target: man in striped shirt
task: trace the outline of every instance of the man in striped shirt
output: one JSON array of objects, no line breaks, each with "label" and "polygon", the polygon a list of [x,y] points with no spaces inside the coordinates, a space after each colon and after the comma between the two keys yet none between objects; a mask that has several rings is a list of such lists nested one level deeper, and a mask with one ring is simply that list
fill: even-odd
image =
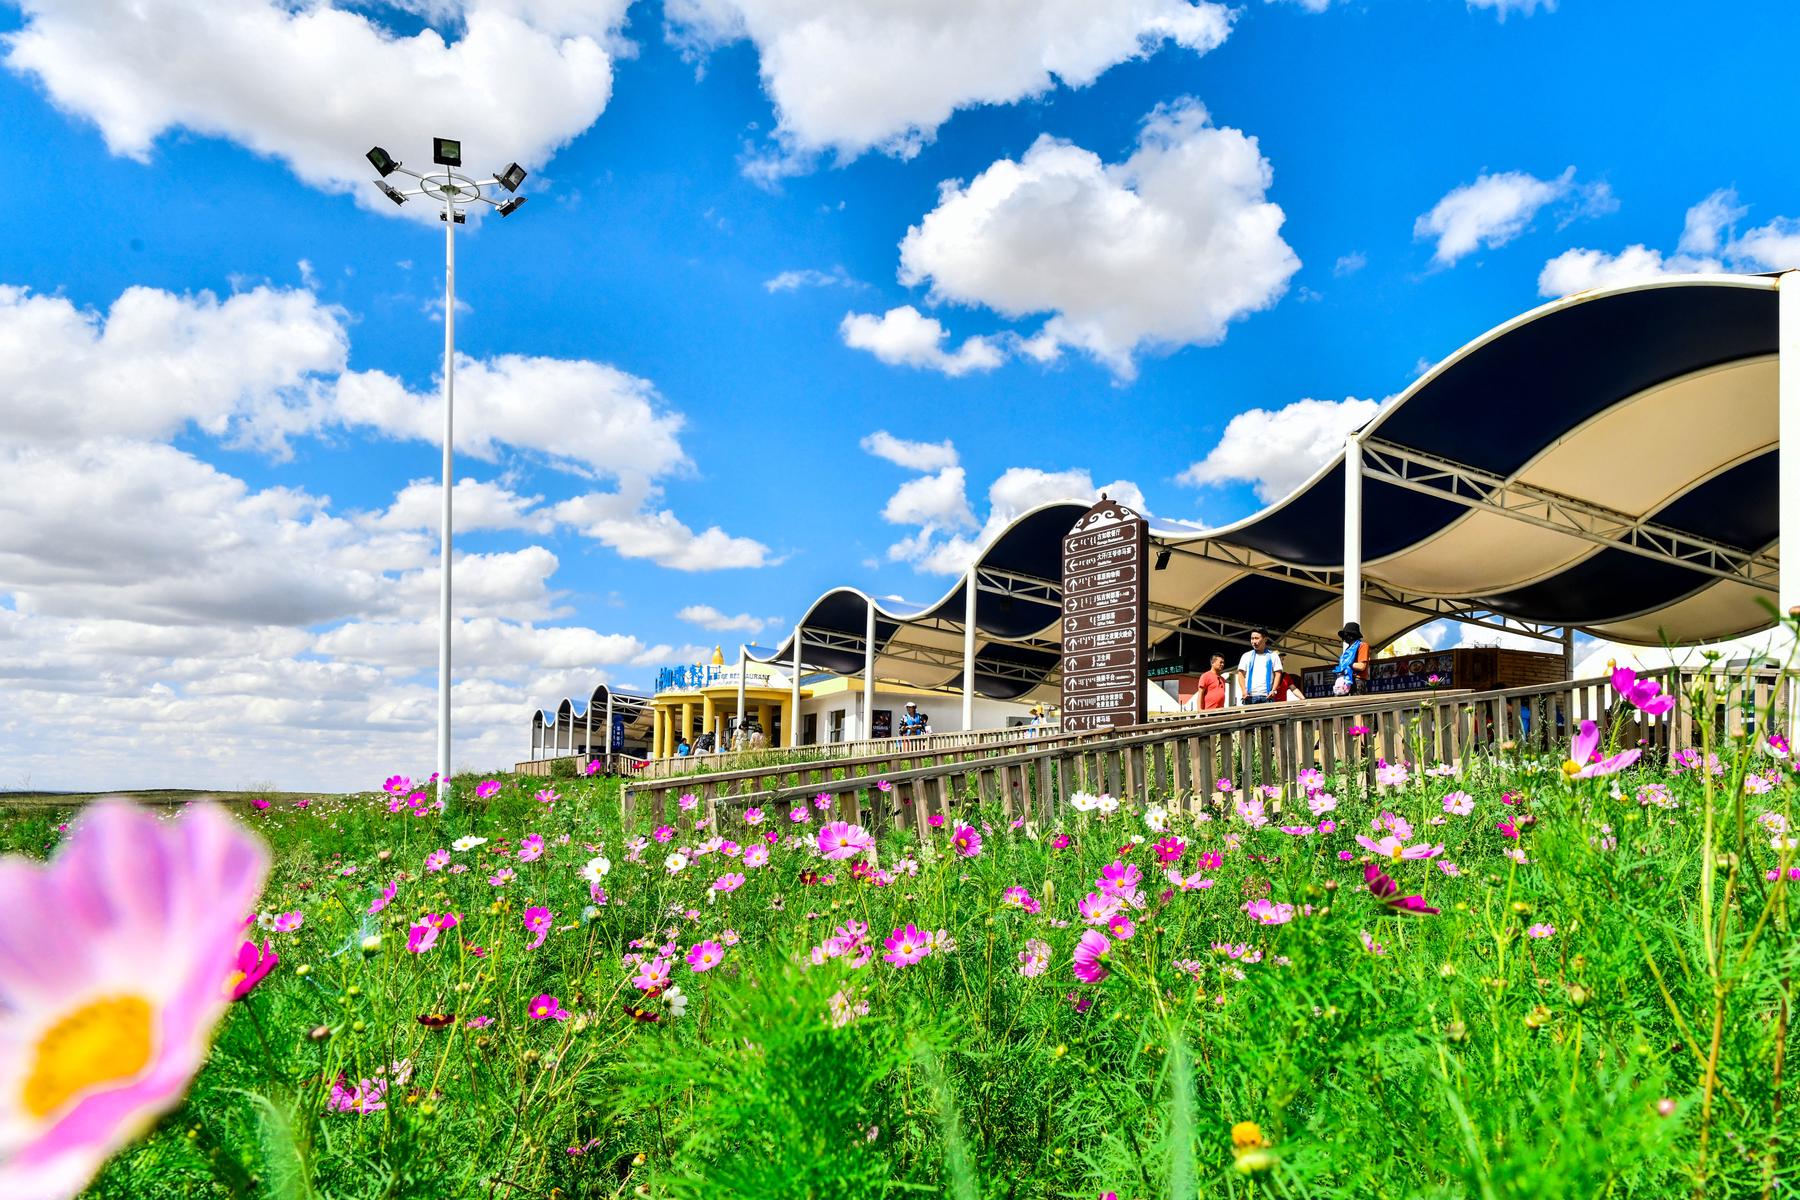
[{"label": "man in striped shirt", "polygon": [[1267,632],[1261,628],[1251,632],[1251,650],[1241,656],[1236,672],[1240,690],[1246,704],[1262,703],[1280,699],[1277,687],[1284,670],[1280,655],[1273,650]]}]

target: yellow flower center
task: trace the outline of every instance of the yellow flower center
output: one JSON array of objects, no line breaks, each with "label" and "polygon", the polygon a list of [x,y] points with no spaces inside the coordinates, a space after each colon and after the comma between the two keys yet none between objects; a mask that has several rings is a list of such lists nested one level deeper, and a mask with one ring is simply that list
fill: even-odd
[{"label": "yellow flower center", "polygon": [[1231,1133],[1234,1148],[1245,1149],[1261,1145],[1264,1139],[1259,1125],[1254,1122],[1245,1121],[1234,1124]]},{"label": "yellow flower center", "polygon": [[1566,760],[1562,767],[1562,771],[1567,776],[1573,776],[1579,773],[1582,769],[1581,765],[1572,760]]},{"label": "yellow flower center", "polygon": [[72,1099],[95,1088],[135,1076],[149,1064],[152,1051],[152,1007],[147,1000],[133,994],[98,998],[60,1018],[38,1041],[32,1066],[21,1092],[24,1109],[40,1120],[62,1110]]},{"label": "yellow flower center", "polygon": [[1402,861],[1404,852],[1404,846],[1397,844],[1389,851],[1390,855],[1391,861],[1397,862]]}]

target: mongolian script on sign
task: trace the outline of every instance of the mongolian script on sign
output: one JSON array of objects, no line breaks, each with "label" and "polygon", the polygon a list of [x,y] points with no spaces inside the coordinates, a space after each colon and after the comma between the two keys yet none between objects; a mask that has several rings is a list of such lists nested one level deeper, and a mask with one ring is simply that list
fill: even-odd
[{"label": "mongolian script on sign", "polygon": [[1144,665],[1147,651],[1148,526],[1139,515],[1119,503],[1104,498],[1078,520],[1063,542],[1062,609],[1062,729],[1073,732],[1141,723],[1146,719]]}]

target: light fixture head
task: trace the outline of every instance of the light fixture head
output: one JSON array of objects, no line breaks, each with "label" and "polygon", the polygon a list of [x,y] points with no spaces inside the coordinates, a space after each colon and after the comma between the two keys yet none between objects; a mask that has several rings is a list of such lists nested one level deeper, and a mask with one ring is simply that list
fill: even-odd
[{"label": "light fixture head", "polygon": [[514,196],[498,206],[498,214],[502,217],[508,216],[526,202],[527,197],[519,196]]},{"label": "light fixture head", "polygon": [[[459,224],[466,224],[466,213],[457,210],[454,214],[454,223]],[[446,220],[446,214],[440,211],[440,221]]]},{"label": "light fixture head", "polygon": [[401,164],[390,155],[382,148],[378,146],[371,148],[366,155],[367,159],[383,178],[387,177]]},{"label": "light fixture head", "polygon": [[505,170],[497,174],[497,182],[509,192],[516,192],[527,176],[527,172],[515,162],[509,165]]},{"label": "light fixture head", "polygon": [[1158,571],[1166,569],[1171,559],[1172,551],[1166,546],[1159,549],[1156,556],[1154,564],[1154,569]]},{"label": "light fixture head", "polygon": [[375,184],[395,205],[403,205],[407,199],[405,195],[383,180],[375,180]]},{"label": "light fixture head", "polygon": [[462,166],[460,141],[443,138],[433,138],[434,163],[449,167],[458,167]]}]

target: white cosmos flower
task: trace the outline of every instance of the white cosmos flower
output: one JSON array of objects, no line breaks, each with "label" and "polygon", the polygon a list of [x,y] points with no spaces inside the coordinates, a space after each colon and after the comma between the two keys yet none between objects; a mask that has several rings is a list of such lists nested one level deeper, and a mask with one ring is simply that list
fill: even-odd
[{"label": "white cosmos flower", "polygon": [[581,868],[580,873],[583,880],[591,884],[599,884],[610,871],[611,865],[610,860],[603,855],[592,858]]},{"label": "white cosmos flower", "polygon": [[1078,811],[1092,811],[1099,806],[1099,797],[1089,793],[1079,791],[1070,796],[1069,804]]},{"label": "white cosmos flower", "polygon": [[669,855],[665,860],[665,867],[669,874],[674,875],[687,867],[689,863],[688,857],[684,853],[677,852]]},{"label": "white cosmos flower", "polygon": [[1096,800],[1096,808],[1104,815],[1111,815],[1119,809],[1119,801],[1109,794],[1101,794]]},{"label": "white cosmos flower", "polygon": [[484,844],[489,840],[487,838],[472,835],[468,835],[453,841],[453,849],[459,851],[466,851]]},{"label": "white cosmos flower", "polygon": [[1160,805],[1153,805],[1145,811],[1144,818],[1146,825],[1154,832],[1161,834],[1167,831],[1168,811]]}]

